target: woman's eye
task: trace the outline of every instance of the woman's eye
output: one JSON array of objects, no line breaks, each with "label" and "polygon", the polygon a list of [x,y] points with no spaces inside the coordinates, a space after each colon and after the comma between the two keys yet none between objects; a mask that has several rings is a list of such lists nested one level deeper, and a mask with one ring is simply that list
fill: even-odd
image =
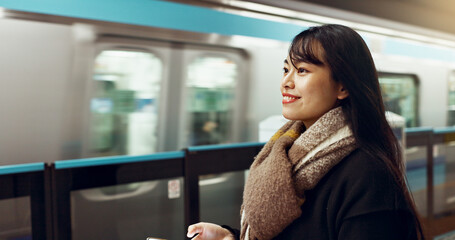
[{"label": "woman's eye", "polygon": [[304,73],[309,72],[307,70],[303,68],[299,68],[298,71],[298,73]]},{"label": "woman's eye", "polygon": [[289,72],[290,71],[286,68],[283,68],[283,73],[285,74]]}]

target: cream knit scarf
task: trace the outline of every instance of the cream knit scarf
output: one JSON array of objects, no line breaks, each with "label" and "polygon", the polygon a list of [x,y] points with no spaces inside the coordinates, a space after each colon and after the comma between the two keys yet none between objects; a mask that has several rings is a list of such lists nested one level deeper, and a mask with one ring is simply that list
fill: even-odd
[{"label": "cream knit scarf", "polygon": [[287,226],[301,215],[301,206],[305,201],[304,192],[315,187],[320,180],[328,171],[356,148],[355,140],[349,127],[346,123],[341,107],[330,110],[307,130],[301,121],[289,121],[278,131],[262,149],[251,166],[249,175],[244,190],[242,210],[241,240],[270,240],[284,230]]}]

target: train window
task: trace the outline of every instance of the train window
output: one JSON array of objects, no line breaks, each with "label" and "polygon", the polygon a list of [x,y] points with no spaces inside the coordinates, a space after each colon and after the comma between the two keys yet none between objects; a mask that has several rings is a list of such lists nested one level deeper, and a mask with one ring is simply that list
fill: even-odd
[{"label": "train window", "polygon": [[154,153],[156,149],[157,110],[162,78],[162,61],[152,53],[148,52],[121,50],[105,50],[99,54],[95,60],[93,79],[95,91],[91,100],[90,155],[96,156],[109,155],[136,155]]},{"label": "train window", "polygon": [[448,125],[450,126],[454,126],[455,124],[455,71],[452,71],[449,76],[448,87],[449,91],[448,114]]},{"label": "train window", "polygon": [[186,86],[187,88],[187,108],[188,120],[186,128],[187,145],[201,145],[214,144],[228,142],[231,140],[230,129],[232,127],[233,117],[232,117],[238,73],[238,67],[236,63],[225,57],[211,56],[197,57],[188,65]]},{"label": "train window", "polygon": [[406,127],[415,127],[419,126],[418,111],[418,80],[415,75],[407,74],[379,73],[379,81],[386,110],[398,114],[405,118],[406,122]]}]

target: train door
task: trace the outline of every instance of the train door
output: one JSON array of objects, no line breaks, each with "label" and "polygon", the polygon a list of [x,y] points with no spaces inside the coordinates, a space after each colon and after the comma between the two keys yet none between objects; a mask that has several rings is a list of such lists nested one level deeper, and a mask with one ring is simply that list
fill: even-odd
[{"label": "train door", "polygon": [[89,133],[84,156],[135,155],[149,154],[162,150],[158,140],[162,133],[158,131],[160,124],[165,113],[162,100],[166,74],[165,69],[166,64],[169,60],[170,47],[166,44],[160,43],[154,43],[140,44],[131,40],[125,43],[120,40],[115,42],[109,39],[101,39],[98,45],[98,53],[95,60],[91,82],[91,94],[89,102],[90,108]]},{"label": "train door", "polygon": [[91,82],[90,111],[90,123],[87,144],[83,155],[86,157],[116,155],[134,155],[149,154],[155,152],[180,150],[189,146],[239,142],[245,139],[245,108],[247,82],[240,79],[245,79],[245,58],[243,52],[235,49],[219,48],[178,43],[169,43],[148,41],[118,40],[114,43],[109,43],[105,38],[99,45]]},{"label": "train door", "polygon": [[241,131],[246,129],[242,123],[241,116],[245,117],[244,100],[246,85],[246,81],[242,81],[245,73],[245,61],[242,52],[230,49],[217,49],[187,45],[184,47],[183,56],[184,66],[183,101],[183,107],[182,120],[180,124],[183,134],[180,139],[180,146],[190,146],[229,143],[242,141]]}]

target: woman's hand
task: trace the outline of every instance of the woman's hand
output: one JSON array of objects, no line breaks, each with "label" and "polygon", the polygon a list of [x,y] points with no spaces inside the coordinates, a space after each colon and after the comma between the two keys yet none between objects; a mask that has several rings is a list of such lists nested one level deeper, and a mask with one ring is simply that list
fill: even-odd
[{"label": "woman's hand", "polygon": [[225,229],[218,225],[210,223],[200,222],[201,223],[194,224],[189,226],[188,228],[187,237],[190,238],[194,236],[195,234],[199,234],[195,237],[191,239],[193,240],[234,240],[234,237],[229,230]]}]

